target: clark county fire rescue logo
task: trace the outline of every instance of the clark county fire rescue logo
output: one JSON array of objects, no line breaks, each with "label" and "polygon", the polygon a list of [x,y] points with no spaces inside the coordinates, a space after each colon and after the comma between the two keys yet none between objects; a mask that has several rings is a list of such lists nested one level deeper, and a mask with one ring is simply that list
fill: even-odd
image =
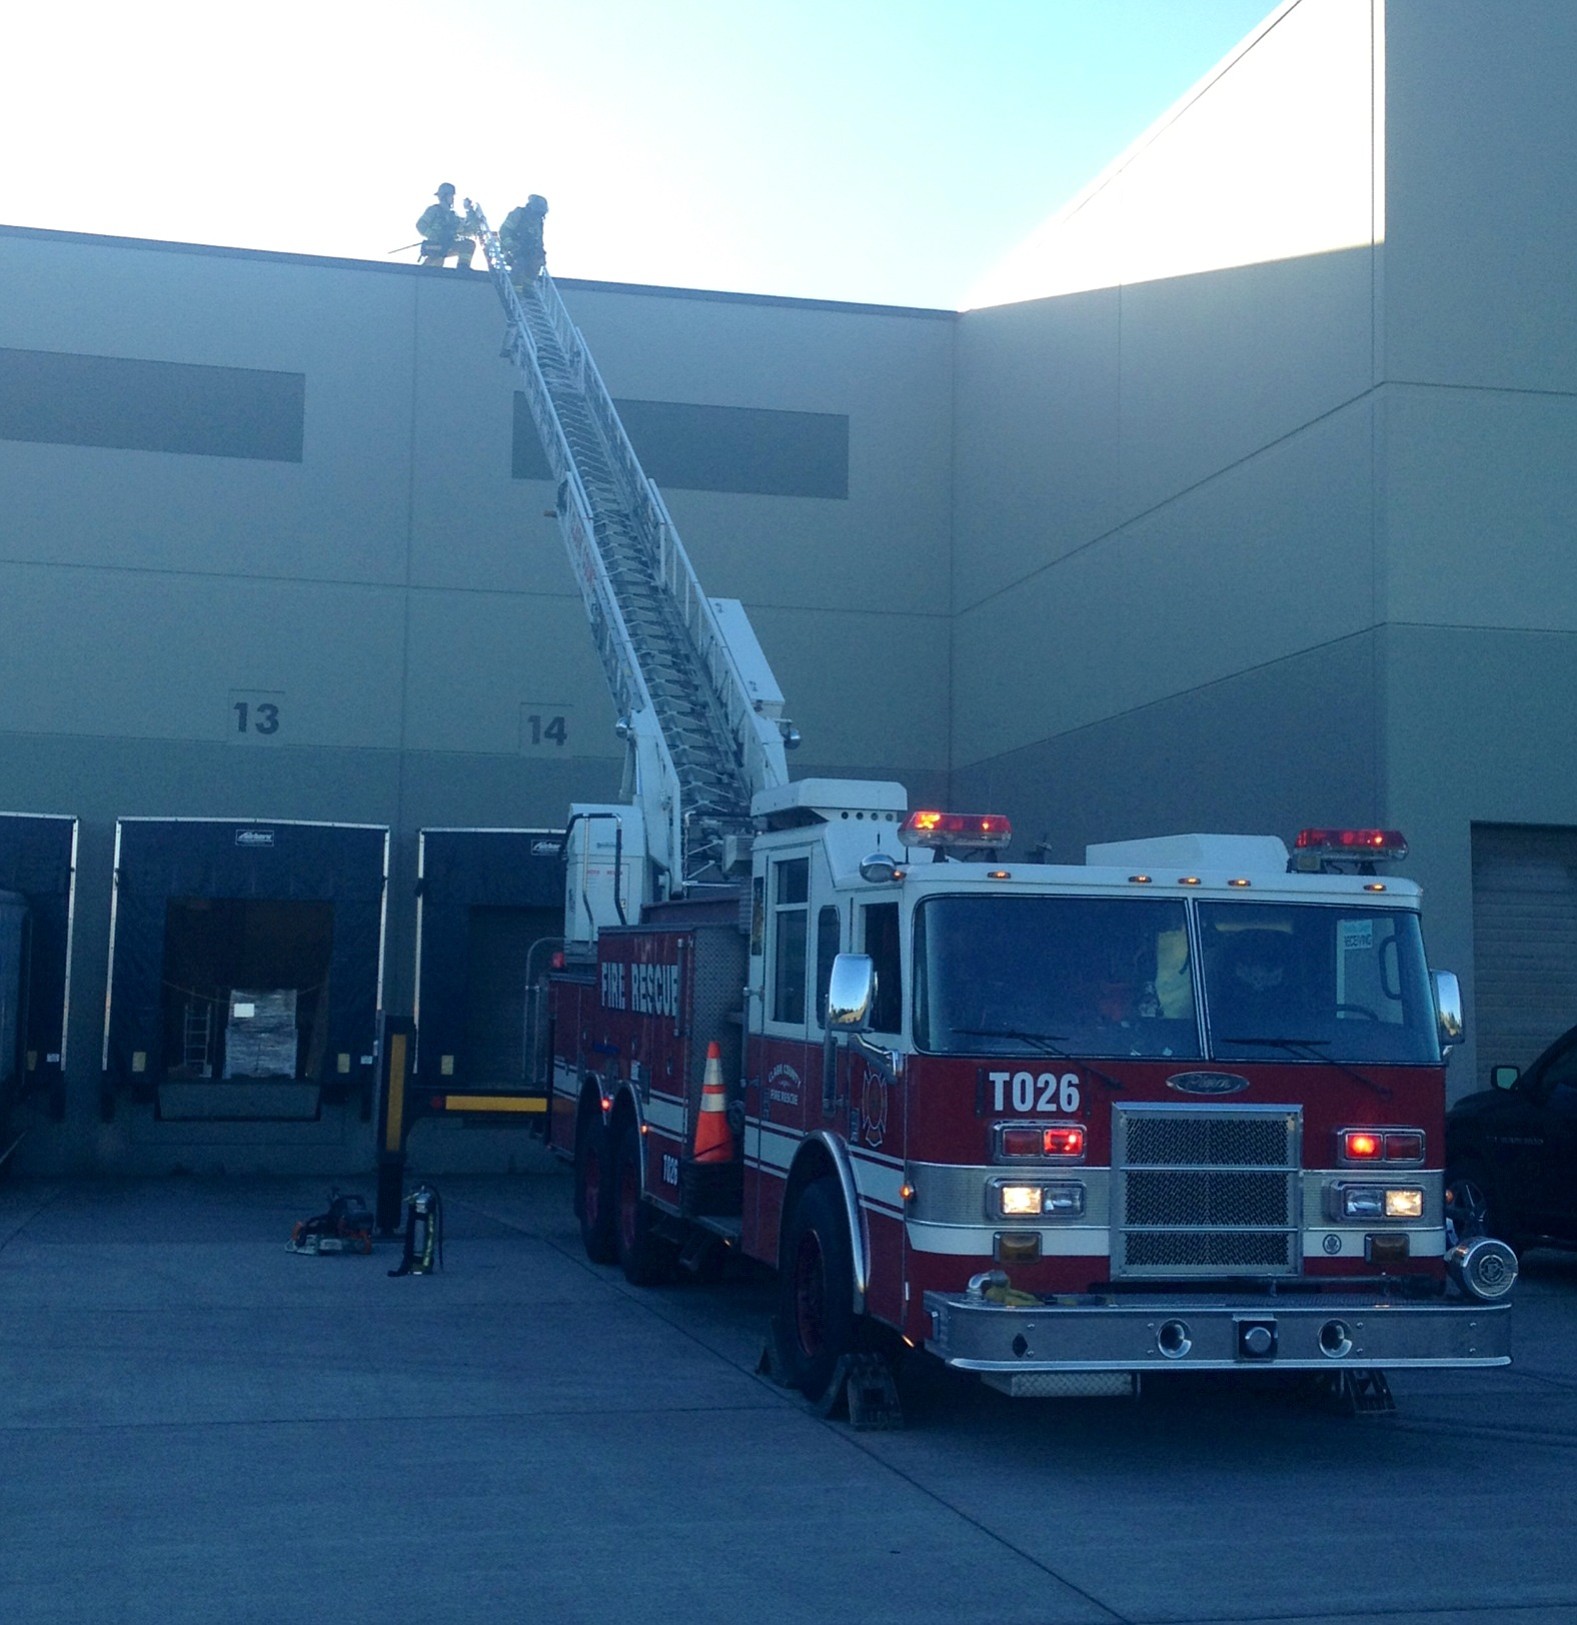
[{"label": "clark county fire rescue logo", "polygon": [[862,1129],[866,1143],[874,1149],[882,1145],[887,1129],[888,1107],[888,1087],[885,1078],[873,1071],[867,1070],[864,1081],[861,1100]]},{"label": "clark county fire rescue logo", "polygon": [[774,1104],[796,1111],[800,1104],[802,1083],[799,1073],[789,1063],[779,1063],[773,1067],[767,1076],[764,1092],[764,1105],[769,1109]]}]

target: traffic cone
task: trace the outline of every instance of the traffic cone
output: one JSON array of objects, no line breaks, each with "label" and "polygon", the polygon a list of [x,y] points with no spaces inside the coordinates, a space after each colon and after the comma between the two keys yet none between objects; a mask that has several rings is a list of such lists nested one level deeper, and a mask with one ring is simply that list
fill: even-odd
[{"label": "traffic cone", "polygon": [[694,1160],[698,1162],[726,1162],[732,1160],[734,1148],[732,1131],[728,1123],[726,1086],[723,1077],[720,1047],[717,1041],[711,1041],[708,1046],[695,1134]]}]

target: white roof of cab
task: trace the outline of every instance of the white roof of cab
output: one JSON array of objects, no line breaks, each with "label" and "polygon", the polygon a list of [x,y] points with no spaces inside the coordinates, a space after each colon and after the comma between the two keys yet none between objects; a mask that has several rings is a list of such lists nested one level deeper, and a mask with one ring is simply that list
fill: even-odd
[{"label": "white roof of cab", "polygon": [[829,818],[844,812],[905,813],[908,805],[907,791],[896,782],[816,778],[808,778],[757,792],[751,802],[752,815],[760,817],[791,811],[810,812]]},{"label": "white roof of cab", "polygon": [[1290,852],[1279,837],[1217,834],[1184,834],[1089,845],[1086,849],[1086,864],[1098,866],[1224,871],[1240,874],[1286,873]]}]

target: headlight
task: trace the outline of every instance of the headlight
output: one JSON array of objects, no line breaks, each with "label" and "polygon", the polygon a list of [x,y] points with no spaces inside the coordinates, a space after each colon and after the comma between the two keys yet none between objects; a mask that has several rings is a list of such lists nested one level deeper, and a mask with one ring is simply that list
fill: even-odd
[{"label": "headlight", "polygon": [[1041,1187],[1037,1185],[1004,1185],[999,1187],[999,1202],[1001,1215],[1010,1217],[1038,1215],[1042,1212],[1043,1196]]},{"label": "headlight", "polygon": [[1423,1218],[1424,1204],[1423,1190],[1418,1187],[1344,1186],[1339,1187],[1339,1217],[1354,1220],[1376,1220],[1380,1219],[1417,1220]]},{"label": "headlight", "polygon": [[1072,1181],[1030,1183],[1004,1182],[996,1185],[996,1209],[993,1215],[1008,1218],[1041,1217],[1063,1219],[1082,1217],[1085,1211],[1085,1188],[1083,1183]]}]

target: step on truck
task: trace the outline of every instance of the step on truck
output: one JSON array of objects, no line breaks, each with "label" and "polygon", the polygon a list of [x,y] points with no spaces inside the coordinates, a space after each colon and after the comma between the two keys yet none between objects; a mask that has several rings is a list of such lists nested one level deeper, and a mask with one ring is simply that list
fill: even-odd
[{"label": "step on truck", "polygon": [[810,1396],[825,1396],[861,1351],[909,1345],[1014,1396],[1133,1393],[1148,1373],[1310,1373],[1376,1405],[1388,1370],[1506,1365],[1515,1255],[1497,1240],[1458,1232],[1443,1179],[1445,1057],[1463,1030],[1457,979],[1426,965],[1417,886],[1387,872],[1406,847],[1396,831],[1308,829],[1296,837],[1191,834],[1094,846],[1073,866],[1018,861],[1005,818],[912,808],[899,784],[789,777],[785,755],[799,738],[741,605],[702,592],[657,490],[644,475],[584,343],[545,269],[517,286],[495,235],[469,199],[466,208],[509,322],[504,354],[515,363],[555,481],[555,510],[628,752],[622,800],[572,807],[566,834],[565,939],[555,967],[534,990],[549,1144],[573,1164],[575,1208],[587,1253],[643,1284],[738,1253],[778,1272],[773,1369]]}]

